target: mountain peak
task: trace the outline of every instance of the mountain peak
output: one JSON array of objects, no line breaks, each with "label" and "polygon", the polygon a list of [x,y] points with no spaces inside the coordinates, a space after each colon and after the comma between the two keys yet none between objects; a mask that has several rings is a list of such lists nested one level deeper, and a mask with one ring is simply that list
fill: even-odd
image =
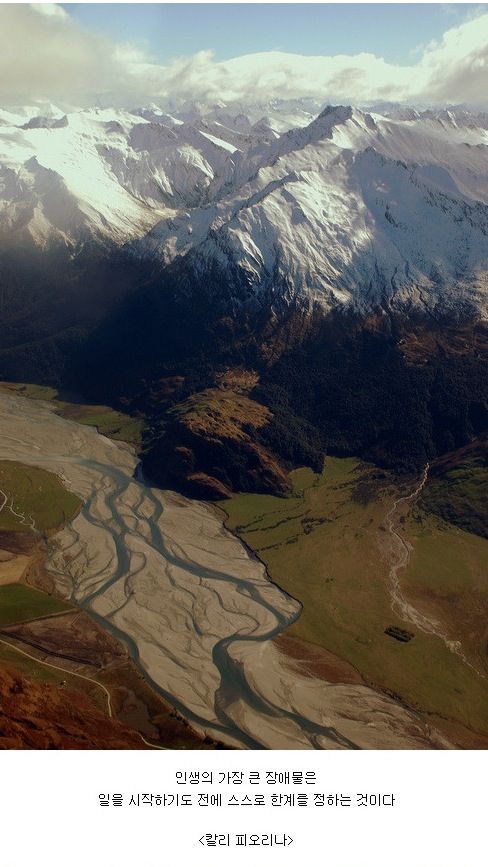
[{"label": "mountain peak", "polygon": [[305,308],[344,306],[366,311],[382,305],[442,307],[470,304],[484,316],[488,309],[488,187],[486,118],[458,109],[434,112],[385,107],[383,112],[365,111],[349,105],[327,105],[314,117],[307,102],[284,100],[241,111],[218,104],[207,111],[197,104],[170,115],[156,105],[131,111],[93,108],[64,115],[59,110],[2,112],[0,131],[0,239],[22,238],[43,245],[52,237],[74,246],[87,237],[119,246],[128,244],[138,258],[157,259],[162,267],[183,260],[188,269],[196,268],[195,286],[217,265],[233,294],[254,299],[273,294],[276,303],[298,303]]}]

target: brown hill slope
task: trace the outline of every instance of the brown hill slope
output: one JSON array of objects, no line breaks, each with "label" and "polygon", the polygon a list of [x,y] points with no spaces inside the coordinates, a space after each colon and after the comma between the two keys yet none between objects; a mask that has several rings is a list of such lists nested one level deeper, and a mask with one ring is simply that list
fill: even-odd
[{"label": "brown hill slope", "polygon": [[78,692],[47,684],[41,684],[25,677],[13,668],[0,665],[0,749],[146,749],[145,745],[137,733],[115,720],[108,717],[91,702],[88,697]]}]

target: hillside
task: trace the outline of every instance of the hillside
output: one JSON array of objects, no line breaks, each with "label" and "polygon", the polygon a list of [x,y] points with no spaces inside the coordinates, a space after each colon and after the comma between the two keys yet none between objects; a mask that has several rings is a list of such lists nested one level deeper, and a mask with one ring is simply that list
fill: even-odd
[{"label": "hillside", "polygon": [[430,481],[423,494],[421,502],[423,509],[440,517],[445,521],[458,526],[467,531],[488,539],[488,455],[486,438],[474,442],[457,451],[448,453],[440,459],[436,460],[430,470]]},{"label": "hillside", "polygon": [[115,720],[109,718],[84,695],[71,690],[65,690],[55,685],[35,682],[21,675],[15,668],[0,665],[0,749],[146,749],[138,734]]}]

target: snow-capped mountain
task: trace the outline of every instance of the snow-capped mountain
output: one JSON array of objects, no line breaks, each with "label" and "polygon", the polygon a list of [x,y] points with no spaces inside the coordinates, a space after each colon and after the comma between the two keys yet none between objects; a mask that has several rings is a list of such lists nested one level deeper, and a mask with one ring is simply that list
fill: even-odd
[{"label": "snow-capped mountain", "polygon": [[122,244],[130,239],[139,238],[161,218],[173,215],[176,209],[194,207],[208,200],[211,187],[218,179],[224,182],[232,175],[235,140],[247,139],[246,135],[236,130],[217,135],[214,123],[187,124],[168,116],[155,117],[99,109],[57,116],[35,116],[27,119],[4,112],[0,115],[0,233],[3,238],[18,237],[31,238],[39,245],[55,238],[74,245],[88,235]]},{"label": "snow-capped mountain", "polygon": [[153,106],[130,112],[104,109],[64,113],[53,107],[39,115],[31,109],[0,113],[0,243],[16,239],[43,246],[54,240],[77,248],[87,237],[126,248],[136,257],[184,268],[197,290],[220,274],[230,300],[265,299],[274,307],[294,301],[305,308],[351,307],[362,312],[380,308],[474,311],[485,316],[488,312],[488,117],[463,111],[422,112],[392,108],[369,112],[347,107],[327,107],[314,118],[313,105],[276,104],[236,114],[221,106],[204,111],[192,105],[178,112]]}]

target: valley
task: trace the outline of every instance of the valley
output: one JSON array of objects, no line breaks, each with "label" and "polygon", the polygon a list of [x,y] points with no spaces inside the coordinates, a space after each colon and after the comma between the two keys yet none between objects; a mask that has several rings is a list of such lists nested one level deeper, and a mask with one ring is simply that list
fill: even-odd
[{"label": "valley", "polygon": [[[331,680],[298,671],[275,639],[294,623],[297,629],[303,616],[300,602],[270,581],[262,564],[225,529],[214,508],[171,492],[150,488],[133,478],[137,462],[131,448],[54,413],[54,405],[10,392],[1,392],[0,458],[53,473],[84,503],[79,514],[47,539],[45,570],[56,597],[81,611],[111,639],[106,649],[111,655],[120,646],[149,688],[187,720],[200,737],[240,747],[359,748],[445,748],[451,741],[424,715],[356,678],[337,676],[347,665],[329,660],[336,674]],[[17,625],[8,626],[10,646],[20,641],[43,648],[43,654],[66,654],[67,630],[53,634],[53,624],[72,615],[68,613],[46,620]],[[96,674],[110,690],[117,678],[116,665]],[[94,639],[79,637],[75,643],[85,657]]]},{"label": "valley", "polygon": [[[64,669],[71,689],[93,705],[93,735],[99,746],[104,717],[126,728],[111,732],[118,743],[142,743],[149,748],[482,748],[488,736],[487,671],[486,509],[488,196],[486,174],[487,118],[482,112],[385,106],[361,107],[275,99],[236,112],[228,105],[74,109],[22,107],[0,113],[0,378],[0,469],[0,591],[4,612],[1,653],[23,670],[33,696],[44,675],[59,690]],[[79,729],[69,743],[89,744]]]},{"label": "valley", "polygon": [[[488,744],[488,670],[486,654],[486,618],[488,607],[486,563],[488,551],[485,538],[462,531],[423,509],[419,480],[414,477],[400,479],[363,461],[328,457],[322,475],[299,469],[291,474],[293,489],[289,498],[244,494],[221,503],[228,517],[226,522],[265,563],[271,577],[303,604],[301,615],[284,636],[320,648],[349,663],[364,680],[396,696],[425,714],[444,732],[459,739],[460,744],[474,747]],[[411,639],[404,644],[384,632],[391,627],[409,632]],[[410,496],[417,489],[418,495],[409,502],[397,498]]]}]

